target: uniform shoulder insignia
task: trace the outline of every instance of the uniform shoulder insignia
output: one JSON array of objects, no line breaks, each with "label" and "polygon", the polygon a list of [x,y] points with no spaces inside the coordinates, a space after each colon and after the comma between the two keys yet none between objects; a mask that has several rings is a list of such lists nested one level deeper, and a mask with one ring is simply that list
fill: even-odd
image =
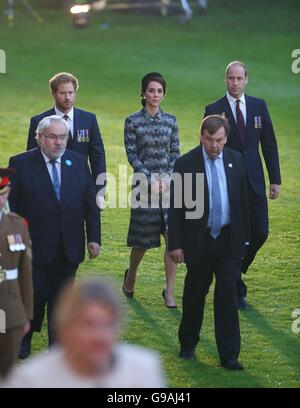
[{"label": "uniform shoulder insignia", "polygon": [[28,227],[29,225],[28,221],[24,218],[23,217],[22,221],[25,226]]},{"label": "uniform shoulder insignia", "polygon": [[27,227],[28,225],[28,224],[26,220],[17,214],[12,212],[11,212],[7,214],[9,218],[10,217],[13,221],[21,222],[21,223],[26,225]]}]

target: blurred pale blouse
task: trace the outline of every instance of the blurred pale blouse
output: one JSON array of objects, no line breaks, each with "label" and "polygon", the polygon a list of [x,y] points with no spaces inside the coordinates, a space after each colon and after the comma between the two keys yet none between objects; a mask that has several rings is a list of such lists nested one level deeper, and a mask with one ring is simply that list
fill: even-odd
[{"label": "blurred pale blouse", "polygon": [[106,373],[92,376],[86,376],[76,373],[66,361],[63,350],[55,347],[50,350],[32,359],[16,369],[4,387],[13,388],[160,388],[165,387],[165,382],[163,376],[159,358],[154,353],[138,347],[127,345],[117,345],[114,350],[112,366]]},{"label": "blurred pale blouse", "polygon": [[71,284],[63,291],[58,302],[55,315],[54,325],[59,343],[46,352],[40,354],[14,369],[6,382],[0,386],[7,388],[159,388],[166,387],[162,367],[158,353],[135,346],[118,343],[119,332],[120,334],[122,309],[120,299],[110,285],[97,280],[88,280],[79,284],[74,288]]}]

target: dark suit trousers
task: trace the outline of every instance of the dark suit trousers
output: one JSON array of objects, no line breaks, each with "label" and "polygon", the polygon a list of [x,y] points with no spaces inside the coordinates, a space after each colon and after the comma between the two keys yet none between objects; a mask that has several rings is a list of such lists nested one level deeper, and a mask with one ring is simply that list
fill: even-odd
[{"label": "dark suit trousers", "polygon": [[52,320],[53,310],[58,296],[63,286],[69,281],[74,280],[78,264],[73,264],[67,259],[62,243],[59,247],[56,257],[50,265],[44,266],[33,264],[33,275],[34,297],[34,317],[31,328],[31,336],[34,331],[41,331],[41,329],[45,313],[45,309],[47,304],[48,332],[49,346],[55,342],[55,335],[52,328]]},{"label": "dark suit trousers", "polygon": [[216,280],[214,295],[214,306],[215,336],[219,354],[221,361],[225,361],[232,358],[238,358],[240,350],[240,336],[239,321],[237,303],[236,286],[237,276],[240,271],[241,260],[233,257],[230,252],[229,246],[230,238],[230,227],[225,227],[222,231],[221,235],[215,240],[210,235],[208,230],[206,237],[202,253],[199,257],[199,265],[187,265],[187,274],[185,280],[183,299],[183,311],[182,318],[179,330],[179,340],[182,348],[187,350],[194,349],[198,342],[204,314],[205,299],[213,279],[213,274],[215,274]]},{"label": "dark suit trousers", "polygon": [[[249,184],[248,191],[249,203],[250,223],[251,233],[250,240],[250,244],[247,250],[247,255],[242,262],[242,273],[246,273],[249,267],[253,261],[259,249],[262,247],[268,236],[268,208],[266,195],[257,195]],[[247,288],[245,284],[240,277],[237,284],[238,288],[238,298],[240,299],[246,296],[247,292]]]}]

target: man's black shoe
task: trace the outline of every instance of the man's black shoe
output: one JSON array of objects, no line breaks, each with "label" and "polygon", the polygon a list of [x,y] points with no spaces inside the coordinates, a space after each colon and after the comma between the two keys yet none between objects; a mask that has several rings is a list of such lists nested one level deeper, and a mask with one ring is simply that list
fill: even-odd
[{"label": "man's black shoe", "polygon": [[234,371],[238,370],[242,370],[244,369],[243,365],[239,363],[236,359],[229,359],[231,360],[221,362],[221,366],[229,370]]},{"label": "man's black shoe", "polygon": [[179,355],[180,358],[188,360],[195,360],[196,358],[195,352],[194,349],[189,350],[181,349]]}]

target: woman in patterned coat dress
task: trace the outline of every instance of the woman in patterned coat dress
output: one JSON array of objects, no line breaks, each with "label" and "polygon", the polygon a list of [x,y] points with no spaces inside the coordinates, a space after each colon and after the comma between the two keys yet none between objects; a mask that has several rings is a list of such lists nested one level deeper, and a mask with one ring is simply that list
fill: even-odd
[{"label": "woman in patterned coat dress", "polygon": [[[175,160],[180,156],[178,134],[178,129],[175,116],[163,112],[160,107],[166,91],[166,83],[162,75],[156,72],[148,73],[142,80],[141,93],[142,110],[127,117],[125,121],[124,140],[128,160],[134,171],[133,194],[136,187],[146,194],[137,195],[138,205],[132,205],[127,244],[131,248],[130,263],[129,267],[125,272],[123,291],[127,297],[133,298],[137,269],[146,251],[151,248],[160,247],[160,236],[163,235],[166,245],[164,260],[166,275],[166,286],[162,294],[167,308],[176,308],[173,294],[176,271],[176,266],[169,256],[167,250],[167,223],[168,205],[165,205],[168,200],[169,179],[172,173]],[[141,177],[144,179],[144,183],[134,181]]]}]

